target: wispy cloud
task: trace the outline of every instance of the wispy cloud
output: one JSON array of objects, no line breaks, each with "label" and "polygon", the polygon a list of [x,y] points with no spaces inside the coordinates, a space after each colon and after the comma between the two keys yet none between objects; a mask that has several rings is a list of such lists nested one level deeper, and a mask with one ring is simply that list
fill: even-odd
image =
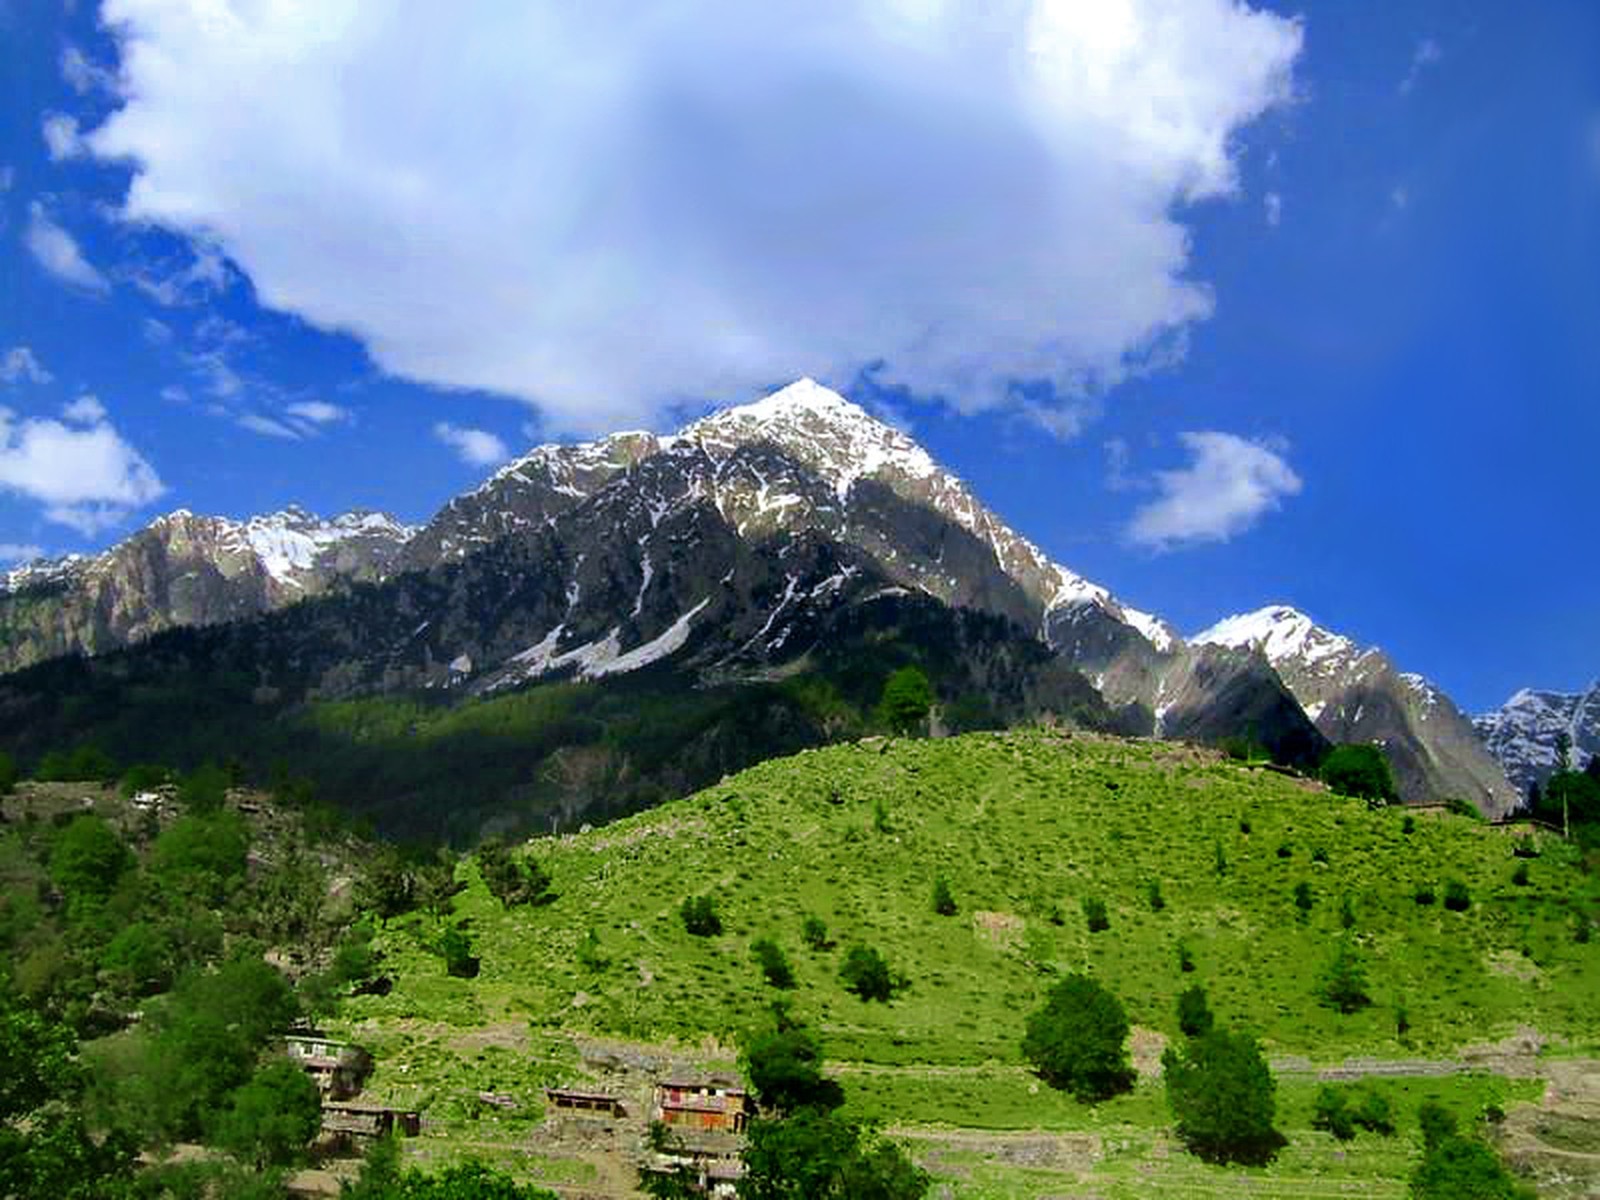
[{"label": "wispy cloud", "polygon": [[1282,210],[1282,201],[1281,196],[1278,192],[1272,191],[1266,193],[1263,198],[1264,213],[1268,226],[1277,227],[1281,224]]},{"label": "wispy cloud", "polygon": [[0,359],[0,383],[13,384],[21,382],[41,385],[51,382],[54,376],[43,367],[29,346],[17,346],[9,348]]},{"label": "wispy cloud", "polygon": [[290,403],[284,411],[291,416],[315,425],[324,425],[349,420],[351,416],[350,410],[322,400],[310,400]]},{"label": "wispy cloud", "polygon": [[1226,541],[1252,527],[1262,516],[1281,507],[1283,499],[1301,492],[1302,482],[1283,456],[1287,446],[1276,440],[1250,440],[1226,432],[1184,432],[1179,438],[1192,457],[1188,466],[1155,473],[1158,497],[1137,511],[1125,532],[1128,542],[1162,552],[1199,543]]},{"label": "wispy cloud", "polygon": [[303,435],[300,431],[277,419],[262,414],[248,413],[236,416],[235,420],[239,426],[258,435],[287,440],[300,440]]},{"label": "wispy cloud", "polygon": [[41,203],[34,201],[29,208],[29,221],[24,237],[25,244],[37,263],[48,273],[63,282],[84,290],[103,294],[109,290],[109,282],[84,256],[76,240],[50,217]]},{"label": "wispy cloud", "polygon": [[0,409],[0,489],[39,503],[47,520],[72,528],[87,537],[121,522],[134,510],[153,501],[167,490],[151,464],[105,419],[86,427],[52,419],[20,418],[8,410]]},{"label": "wispy cloud", "polygon": [[29,561],[43,557],[44,552],[41,547],[35,544],[0,542],[0,563],[17,563]]},{"label": "wispy cloud", "polygon": [[59,63],[62,76],[72,89],[80,95],[86,95],[95,91],[114,92],[118,89],[116,72],[92,63],[77,46],[69,45],[62,52]]},{"label": "wispy cloud", "polygon": [[497,465],[506,461],[510,456],[505,443],[493,433],[479,429],[461,427],[445,422],[435,424],[433,431],[436,438],[453,449],[462,461],[472,466],[485,467]]},{"label": "wispy cloud", "polygon": [[1430,37],[1422,39],[1416,47],[1407,73],[1398,85],[1398,90],[1401,95],[1408,95],[1415,87],[1424,71],[1444,57],[1439,43]]},{"label": "wispy cloud", "polygon": [[41,131],[50,159],[57,162],[81,156],[85,151],[78,122],[73,116],[57,112],[51,112],[44,115],[41,124]]}]

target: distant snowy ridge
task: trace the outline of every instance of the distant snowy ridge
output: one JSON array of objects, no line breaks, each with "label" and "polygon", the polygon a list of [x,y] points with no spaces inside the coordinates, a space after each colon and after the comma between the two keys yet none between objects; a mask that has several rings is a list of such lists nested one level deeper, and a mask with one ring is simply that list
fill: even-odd
[{"label": "distant snowy ridge", "polygon": [[1571,764],[1580,769],[1600,752],[1600,680],[1582,692],[1571,693],[1525,688],[1516,692],[1499,709],[1477,716],[1474,723],[1492,754],[1501,762],[1512,782],[1525,792],[1531,784],[1545,782],[1558,766],[1558,744],[1562,733],[1569,739]]}]

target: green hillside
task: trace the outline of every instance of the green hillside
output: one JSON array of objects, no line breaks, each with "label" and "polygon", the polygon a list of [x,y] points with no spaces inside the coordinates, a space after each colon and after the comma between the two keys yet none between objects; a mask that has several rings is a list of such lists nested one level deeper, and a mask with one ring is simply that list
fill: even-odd
[{"label": "green hillside", "polygon": [[[1304,782],[1179,746],[1040,731],[834,746],[759,765],[695,796],[594,831],[530,843],[556,894],[549,904],[503,909],[475,876],[453,907],[483,963],[477,979],[450,979],[432,951],[442,920],[409,916],[382,936],[397,985],[388,996],[352,999],[342,1022],[378,1054],[374,1091],[402,1090],[449,1124],[477,1088],[509,1090],[537,1113],[540,1085],[584,1075],[573,1041],[591,1035],[724,1061],[776,996],[749,956],[752,939],[774,937],[795,969],[794,1011],[819,1030],[856,1109],[924,1138],[930,1130],[1078,1130],[1101,1140],[1120,1130],[1135,1163],[1167,1120],[1159,1087],[1146,1080],[1133,1094],[1091,1111],[1045,1089],[1023,1068],[1019,1048],[1025,1018],[1058,972],[1088,970],[1121,997],[1135,1026],[1135,1060],[1148,1067],[1175,1028],[1174,997],[1193,981],[1205,984],[1220,1022],[1254,1028],[1283,1072],[1281,1105],[1292,1144],[1273,1173],[1334,1175],[1397,1195],[1413,1142],[1362,1143],[1335,1161],[1332,1141],[1308,1130],[1315,1067],[1355,1058],[1443,1063],[1522,1031],[1569,1057],[1592,1052],[1599,1037],[1600,955],[1587,939],[1600,891],[1572,848],[1541,834],[1532,842],[1458,815],[1369,809]],[[1403,1112],[1433,1094],[1475,1118],[1484,1106],[1537,1097],[1542,1086],[1490,1074],[1387,1081]],[[855,944],[877,948],[906,983],[889,1004],[860,1001],[837,978],[844,953]],[[1319,1001],[1320,978],[1341,945],[1363,966],[1372,1005],[1346,1016]],[[724,930],[715,937],[690,936],[678,908],[695,895],[713,896]],[[961,1195],[1028,1195],[1020,1175],[991,1182],[987,1158],[955,1173],[973,1182]],[[831,948],[807,948],[801,934],[807,915],[827,922]],[[1105,902],[1110,929],[1089,933],[1082,906],[1090,898]],[[958,912],[937,916],[931,898],[936,879],[946,879]],[[1464,912],[1444,905],[1452,883],[1467,891]],[[1295,903],[1299,884],[1309,886],[1309,912]],[[964,1163],[958,1144],[937,1160]],[[1180,971],[1180,944],[1195,969]]]}]

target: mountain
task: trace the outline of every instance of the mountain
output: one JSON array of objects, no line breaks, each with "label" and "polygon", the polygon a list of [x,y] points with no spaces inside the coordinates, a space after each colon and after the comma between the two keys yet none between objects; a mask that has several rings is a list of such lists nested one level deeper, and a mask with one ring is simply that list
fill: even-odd
[{"label": "mountain", "polygon": [[1555,771],[1558,761],[1558,738],[1563,732],[1568,736],[1572,766],[1582,769],[1594,755],[1600,754],[1600,680],[1581,693],[1565,693],[1527,689],[1519,690],[1497,710],[1475,717],[1475,725],[1490,753],[1500,762],[1519,794],[1526,795],[1529,785],[1542,783]]},{"label": "mountain", "polygon": [[1364,646],[1316,624],[1311,618],[1291,606],[1275,605],[1225,619],[1191,639],[1193,643],[1257,652],[1270,664],[1329,741],[1377,743],[1385,749],[1402,797],[1410,802],[1451,796],[1468,800],[1488,815],[1500,816],[1518,804],[1520,795],[1499,765],[1485,750],[1472,724],[1437,686],[1418,674],[1401,672],[1380,649]]},{"label": "mountain", "polygon": [[242,521],[179,510],[162,517],[104,553],[30,564],[0,575],[0,673],[66,653],[101,653],[176,627],[208,625],[253,616],[322,592],[336,581],[380,579],[394,569],[413,530],[385,514],[359,510],[324,520],[295,507]]}]

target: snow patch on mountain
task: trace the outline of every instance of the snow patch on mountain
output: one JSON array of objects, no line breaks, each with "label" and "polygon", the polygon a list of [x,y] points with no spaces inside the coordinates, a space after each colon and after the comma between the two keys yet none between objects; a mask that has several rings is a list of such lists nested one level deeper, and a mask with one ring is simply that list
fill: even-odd
[{"label": "snow patch on mountain", "polygon": [[1572,766],[1581,768],[1600,751],[1600,680],[1584,692],[1570,693],[1524,688],[1516,692],[1498,710],[1475,717],[1474,724],[1491,753],[1500,761],[1513,783],[1524,792],[1532,782],[1542,783],[1558,766],[1558,740],[1563,733],[1569,740]]},{"label": "snow patch on mountain", "polygon": [[1312,665],[1353,658],[1363,652],[1353,641],[1319,626],[1307,615],[1288,605],[1274,605],[1226,618],[1190,638],[1192,643],[1260,650],[1273,666],[1291,660]]}]

